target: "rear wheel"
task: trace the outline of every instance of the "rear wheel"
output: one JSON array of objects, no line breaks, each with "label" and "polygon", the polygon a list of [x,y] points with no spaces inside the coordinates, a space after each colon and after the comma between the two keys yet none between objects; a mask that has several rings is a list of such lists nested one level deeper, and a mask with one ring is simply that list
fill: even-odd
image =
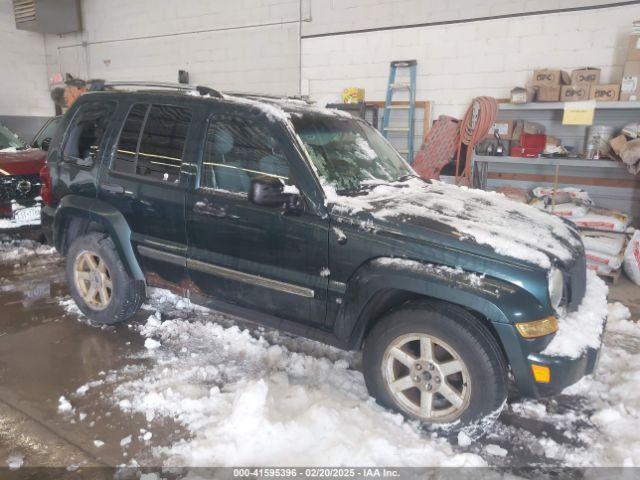
[{"label": "rear wheel", "polygon": [[144,299],[144,284],[135,280],[126,270],[112,241],[107,234],[94,232],[76,238],[68,250],[66,271],[68,284],[73,298],[80,309],[86,316],[101,323],[114,324],[128,319],[138,311]]},{"label": "rear wheel", "polygon": [[506,399],[507,391],[506,367],[499,347],[489,331],[470,313],[456,306],[438,302],[414,302],[386,315],[371,331],[367,337],[363,355],[363,368],[367,386],[371,394],[383,405],[398,410],[407,416],[427,423],[446,424],[459,421],[461,425],[470,425],[488,416],[497,416]]}]

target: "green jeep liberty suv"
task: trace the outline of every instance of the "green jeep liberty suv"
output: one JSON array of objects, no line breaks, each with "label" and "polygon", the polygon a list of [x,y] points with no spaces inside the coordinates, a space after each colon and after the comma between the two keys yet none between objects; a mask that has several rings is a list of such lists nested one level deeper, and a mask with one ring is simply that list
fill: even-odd
[{"label": "green jeep liberty suv", "polygon": [[[128,319],[140,309],[148,285],[169,288],[207,306],[342,348],[363,351],[363,371],[369,392],[383,405],[426,423],[468,425],[497,416],[506,401],[509,380],[526,396],[556,393],[594,370],[606,316],[588,313],[582,298],[606,304],[606,289],[586,272],[584,250],[578,233],[565,221],[499,195],[420,179],[387,141],[369,124],[342,112],[319,108],[300,100],[222,93],[203,87],[153,84],[154,88],[121,90],[113,83],[81,97],[64,117],[48,151],[47,167],[42,170],[43,223],[53,244],[67,259],[67,277],[72,296],[82,311],[93,320],[111,324]],[[592,340],[572,340],[571,322],[563,329],[565,317],[585,316],[584,329],[593,332]],[[556,345],[574,343],[574,351],[565,352]]]}]

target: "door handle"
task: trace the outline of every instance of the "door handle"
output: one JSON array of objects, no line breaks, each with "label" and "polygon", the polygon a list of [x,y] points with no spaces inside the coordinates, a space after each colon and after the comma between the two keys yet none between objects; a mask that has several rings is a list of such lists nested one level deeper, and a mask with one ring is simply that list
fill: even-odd
[{"label": "door handle", "polygon": [[198,201],[194,204],[193,211],[198,214],[199,214],[212,216],[222,218],[227,216],[226,207],[218,207],[214,206],[211,202],[207,201]]},{"label": "door handle", "polygon": [[108,193],[115,194],[121,194],[125,193],[125,189],[122,185],[114,184],[110,184],[106,183],[101,185],[101,189],[106,192]]}]

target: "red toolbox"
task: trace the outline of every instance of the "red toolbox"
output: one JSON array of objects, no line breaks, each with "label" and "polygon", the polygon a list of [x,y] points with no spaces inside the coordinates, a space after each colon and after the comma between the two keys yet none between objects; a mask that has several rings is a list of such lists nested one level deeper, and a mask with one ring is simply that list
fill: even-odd
[{"label": "red toolbox", "polygon": [[541,152],[536,148],[525,147],[519,146],[512,146],[510,154],[513,157],[519,157],[534,158],[538,157]]},{"label": "red toolbox", "polygon": [[522,133],[520,137],[520,146],[522,147],[536,149],[541,153],[545,150],[546,144],[546,134],[530,134]]}]

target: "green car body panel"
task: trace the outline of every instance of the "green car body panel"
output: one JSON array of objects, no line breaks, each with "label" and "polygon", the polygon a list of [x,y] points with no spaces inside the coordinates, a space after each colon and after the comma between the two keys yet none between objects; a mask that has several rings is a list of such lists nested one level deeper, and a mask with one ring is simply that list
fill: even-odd
[{"label": "green car body panel", "polygon": [[[247,104],[179,95],[99,92],[82,96],[65,116],[49,150],[48,161],[55,204],[43,208],[43,222],[58,249],[64,251],[64,236],[71,219],[81,218],[101,225],[113,240],[130,274],[136,279],[185,291],[213,306],[230,305],[257,316],[260,321],[346,349],[360,349],[373,322],[392,305],[421,296],[457,304],[475,313],[480,321],[485,322],[501,346],[519,390],[526,395],[553,393],[593,370],[597,351],[590,351],[577,360],[548,357],[540,354],[553,335],[527,341],[519,335],[513,323],[543,318],[555,314],[549,302],[547,269],[496,253],[492,248],[461,237],[450,227],[422,218],[408,218],[401,222],[375,220],[370,213],[337,214],[325,205],[325,197],[299,139],[284,123],[268,118],[263,111]],[[208,118],[215,112],[260,119],[281,144],[291,169],[291,175],[305,200],[305,211],[285,213],[280,209],[254,205],[244,196],[198,190]],[[133,103],[173,104],[192,109],[192,115],[179,182],[174,185],[148,182],[109,170],[124,119]],[[117,103],[94,165],[81,169],[66,165],[62,152],[67,127],[80,106],[91,101],[111,101]],[[584,250],[576,247],[573,260],[562,267],[564,274],[584,282]],[[554,381],[545,385],[536,384],[531,376],[530,361],[554,366]],[[121,184],[124,191],[116,195],[102,190],[101,185]],[[384,260],[401,257],[405,263]],[[212,274],[224,280],[211,282]]]}]

